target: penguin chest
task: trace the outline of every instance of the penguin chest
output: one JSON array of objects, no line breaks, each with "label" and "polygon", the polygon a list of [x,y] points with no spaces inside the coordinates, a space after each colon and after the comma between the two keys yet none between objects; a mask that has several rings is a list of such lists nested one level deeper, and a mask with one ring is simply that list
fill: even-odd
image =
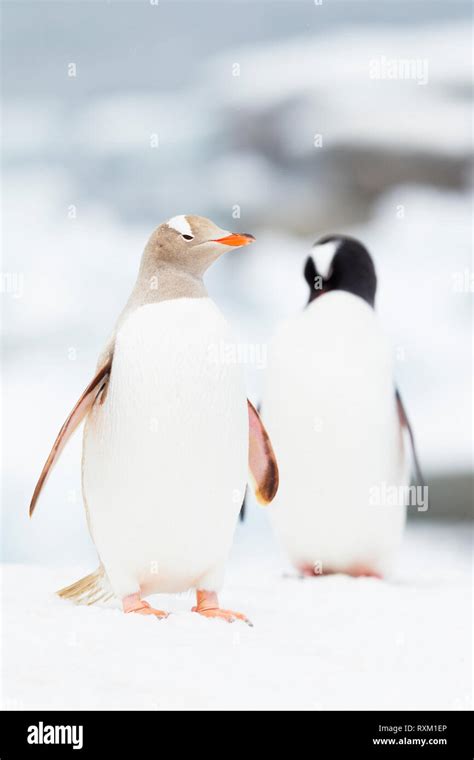
[{"label": "penguin chest", "polygon": [[337,292],[323,296],[279,332],[270,350],[270,363],[262,409],[264,421],[272,439],[280,470],[280,487],[271,514],[276,530],[295,563],[322,562],[333,569],[343,568],[352,563],[367,561],[377,564],[390,554],[399,541],[405,518],[404,507],[377,507],[370,502],[373,489],[380,484],[401,485],[406,484],[406,471],[396,410],[390,349],[378,325],[373,311],[362,299],[347,293]]},{"label": "penguin chest", "polygon": [[189,587],[199,575],[225,560],[230,547],[233,532],[245,489],[248,452],[248,421],[244,381],[238,365],[220,361],[219,345],[232,340],[227,324],[210,299],[178,299],[141,307],[128,318],[117,337],[110,383],[105,402],[94,407],[85,432],[84,449],[84,487],[93,537],[107,570],[107,562],[127,564],[140,578],[140,584],[153,590],[179,590]]}]

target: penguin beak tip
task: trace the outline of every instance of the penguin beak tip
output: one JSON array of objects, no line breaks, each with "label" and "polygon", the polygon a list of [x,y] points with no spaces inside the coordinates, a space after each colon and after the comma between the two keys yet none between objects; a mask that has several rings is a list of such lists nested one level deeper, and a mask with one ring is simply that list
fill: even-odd
[{"label": "penguin beak tip", "polygon": [[223,238],[216,239],[211,242],[217,242],[226,245],[234,247],[239,247],[247,245],[255,241],[255,237],[248,233],[231,233]]}]

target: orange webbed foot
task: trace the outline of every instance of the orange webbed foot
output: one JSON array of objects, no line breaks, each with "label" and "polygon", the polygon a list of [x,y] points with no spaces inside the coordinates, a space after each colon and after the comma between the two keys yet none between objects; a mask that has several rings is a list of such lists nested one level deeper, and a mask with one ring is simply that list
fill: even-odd
[{"label": "orange webbed foot", "polygon": [[374,569],[367,565],[359,564],[355,564],[346,570],[347,574],[353,577],[368,577],[375,578],[380,580],[384,579],[383,578],[382,574]]},{"label": "orange webbed foot", "polygon": [[200,609],[196,606],[191,609],[192,611],[209,618],[219,618],[225,620],[230,623],[240,620],[246,623],[247,625],[252,626],[252,624],[248,618],[244,614],[229,610],[218,608]]},{"label": "orange webbed foot", "polygon": [[223,609],[219,607],[217,595],[213,592],[197,591],[197,605],[192,608],[192,611],[208,618],[215,618],[224,620],[229,623],[234,623],[237,619],[252,627],[253,625],[249,619],[244,614],[230,610]]},{"label": "orange webbed foot", "polygon": [[144,615],[152,615],[159,619],[163,619],[168,617],[169,613],[154,608],[147,602],[141,599],[140,598],[139,594],[133,594],[124,598],[122,603],[123,605],[123,610],[126,614],[133,613]]}]

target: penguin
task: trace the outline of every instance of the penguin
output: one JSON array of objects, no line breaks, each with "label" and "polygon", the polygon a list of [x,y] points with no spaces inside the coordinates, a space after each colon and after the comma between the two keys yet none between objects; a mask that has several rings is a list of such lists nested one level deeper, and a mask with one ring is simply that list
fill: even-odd
[{"label": "penguin", "polygon": [[222,358],[218,347],[233,342],[232,332],[223,316],[208,294],[202,276],[224,252],[253,243],[254,236],[224,231],[208,219],[193,215],[178,215],[157,227],[146,244],[135,286],[98,361],[96,373],[61,428],[38,481],[30,505],[30,517],[46,481],[68,439],[83,420],[82,489],[89,530],[101,561],[98,570],[58,592],[62,598],[89,604],[118,597],[124,612],[165,618],[168,613],[152,607],[143,597],[160,592],[173,593],[196,590],[196,604],[192,611],[209,618],[250,623],[244,614],[220,608],[217,595],[223,585],[224,571],[246,485],[248,468],[260,504],[271,503],[278,487],[278,467],[268,435],[255,408],[246,398],[242,366]]},{"label": "penguin", "polygon": [[[410,465],[406,440],[411,441],[417,478],[421,476],[412,430],[399,393],[394,386],[392,352],[374,311],[377,282],[374,264],[368,251],[358,240],[344,235],[327,235],[315,243],[304,267],[304,276],[310,289],[308,302],[304,310],[281,325],[269,346],[269,358],[261,411],[279,463],[281,485],[270,515],[276,534],[293,564],[302,576],[344,573],[353,576],[384,577],[389,571],[402,537],[406,515],[406,488],[410,481]],[[396,486],[402,502],[395,506],[380,503],[379,495]]]}]

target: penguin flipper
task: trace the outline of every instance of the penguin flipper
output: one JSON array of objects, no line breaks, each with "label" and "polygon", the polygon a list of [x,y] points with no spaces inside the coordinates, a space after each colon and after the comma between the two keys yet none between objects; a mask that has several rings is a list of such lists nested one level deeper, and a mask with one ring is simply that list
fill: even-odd
[{"label": "penguin flipper", "polygon": [[[248,485],[245,489],[244,497],[239,515],[239,518],[242,523],[245,519],[245,517],[247,506]],[[255,408],[259,415],[260,415],[261,409],[261,404],[258,404]]]},{"label": "penguin flipper", "polygon": [[73,408],[71,412],[62,426],[50,452],[35,488],[31,501],[29,509],[29,514],[31,518],[42,489],[52,469],[68,441],[73,433],[84,419],[92,407],[97,398],[107,385],[110,374],[112,363],[111,357],[98,372],[89,384]]},{"label": "penguin flipper", "polygon": [[265,505],[272,501],[277,492],[279,483],[279,475],[277,462],[269,436],[255,407],[247,399],[249,422],[249,468],[254,487],[256,497],[260,504]]},{"label": "penguin flipper", "polygon": [[425,485],[426,483],[424,478],[422,472],[415,443],[414,433],[407,415],[399,390],[397,388],[395,392],[398,415],[401,427],[406,429],[408,433],[412,451],[412,455],[414,475],[416,480],[419,485]]}]

